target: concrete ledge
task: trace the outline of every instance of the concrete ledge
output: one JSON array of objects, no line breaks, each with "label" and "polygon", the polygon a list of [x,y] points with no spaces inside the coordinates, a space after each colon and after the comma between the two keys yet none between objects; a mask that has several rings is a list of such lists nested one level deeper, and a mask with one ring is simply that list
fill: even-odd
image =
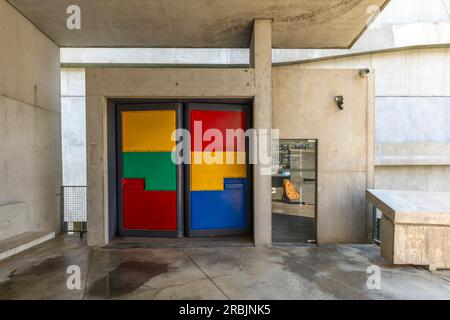
[{"label": "concrete ledge", "polygon": [[55,232],[26,232],[17,236],[0,241],[0,261],[29,249],[40,244],[52,239],[55,237]]},{"label": "concrete ledge", "polygon": [[415,191],[368,189],[366,195],[368,201],[383,212],[383,215],[387,216],[394,224],[438,225],[450,226],[450,193],[446,192],[437,192]]},{"label": "concrete ledge", "polygon": [[393,190],[374,190],[368,189],[366,195],[369,202],[382,211],[383,215],[381,222],[381,255],[392,263],[400,265],[407,264],[428,266],[429,270],[444,269],[450,269],[450,193],[438,192],[405,191]]},{"label": "concrete ledge", "polygon": [[450,143],[395,143],[391,144],[377,144],[375,152],[376,153],[375,162],[375,166],[405,166],[403,165],[411,166],[418,165],[416,166],[437,165],[450,165]]}]

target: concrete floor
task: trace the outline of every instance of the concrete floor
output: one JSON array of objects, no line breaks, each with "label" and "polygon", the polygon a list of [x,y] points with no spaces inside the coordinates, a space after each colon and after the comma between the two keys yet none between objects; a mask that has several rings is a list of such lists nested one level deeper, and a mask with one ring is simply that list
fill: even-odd
[{"label": "concrete floor", "polygon": [[[4,261],[0,262],[0,299],[231,299],[450,299],[450,277],[447,271],[431,273],[422,268],[389,266],[379,255],[379,248],[369,245],[333,245],[318,247],[305,246],[255,247],[246,246],[222,247],[141,248],[119,247],[87,249],[85,242],[76,237],[60,236],[53,240]],[[68,290],[66,286],[66,268],[71,265],[79,265],[82,273],[80,290]],[[366,271],[371,264],[381,267],[381,290],[369,290],[366,285],[368,275]]]}]

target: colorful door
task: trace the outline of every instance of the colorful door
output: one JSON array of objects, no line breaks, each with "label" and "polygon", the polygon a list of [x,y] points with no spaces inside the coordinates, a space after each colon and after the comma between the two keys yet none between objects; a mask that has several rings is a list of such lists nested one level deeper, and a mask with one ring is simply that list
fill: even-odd
[{"label": "colorful door", "polygon": [[176,142],[172,140],[172,134],[181,124],[179,118],[182,106],[173,104],[169,105],[162,104],[153,106],[121,106],[118,110],[118,164],[120,181],[119,188],[119,236],[177,236],[182,234],[181,177],[181,166],[177,166],[172,159],[172,154]]},{"label": "colorful door", "polygon": [[205,236],[243,234],[250,231],[250,216],[251,192],[250,173],[247,154],[248,144],[245,139],[245,131],[251,126],[249,108],[245,106],[198,104],[190,104],[185,111],[185,122],[189,127],[191,135],[191,164],[186,167],[186,205],[187,231],[189,236]]}]

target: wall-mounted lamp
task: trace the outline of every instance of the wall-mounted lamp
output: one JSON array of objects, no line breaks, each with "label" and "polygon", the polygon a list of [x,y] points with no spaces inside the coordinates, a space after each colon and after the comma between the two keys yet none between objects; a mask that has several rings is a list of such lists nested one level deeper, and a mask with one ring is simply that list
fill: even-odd
[{"label": "wall-mounted lamp", "polygon": [[336,96],[335,99],[335,101],[337,105],[340,110],[344,110],[344,106],[343,108],[344,102],[344,97],[342,96]]},{"label": "wall-mounted lamp", "polygon": [[367,68],[359,70],[359,75],[363,78],[365,78],[369,76],[371,72],[371,70]]}]

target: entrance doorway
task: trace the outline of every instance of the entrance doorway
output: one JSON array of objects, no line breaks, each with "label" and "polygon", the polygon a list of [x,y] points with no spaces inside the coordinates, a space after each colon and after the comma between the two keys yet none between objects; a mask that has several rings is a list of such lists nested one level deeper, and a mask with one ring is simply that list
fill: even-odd
[{"label": "entrance doorway", "polygon": [[[183,237],[242,235],[250,234],[252,230],[252,171],[248,159],[249,142],[245,134],[247,129],[251,128],[251,106],[243,104],[211,103],[183,101],[175,103],[167,102],[140,102],[132,103],[129,101],[110,104],[115,110],[115,155],[109,157],[109,161],[114,161],[116,179],[110,178],[110,189],[116,188],[117,211],[110,211],[110,219],[116,219],[117,223],[116,233],[110,234],[110,238],[116,234],[123,237]],[[181,136],[175,129],[185,129]],[[179,161],[180,156],[185,162]]]},{"label": "entrance doorway", "polygon": [[312,243],[316,242],[317,167],[317,140],[297,139],[280,139],[279,142],[274,144],[273,156],[272,187],[272,228],[273,242],[290,243]]}]

